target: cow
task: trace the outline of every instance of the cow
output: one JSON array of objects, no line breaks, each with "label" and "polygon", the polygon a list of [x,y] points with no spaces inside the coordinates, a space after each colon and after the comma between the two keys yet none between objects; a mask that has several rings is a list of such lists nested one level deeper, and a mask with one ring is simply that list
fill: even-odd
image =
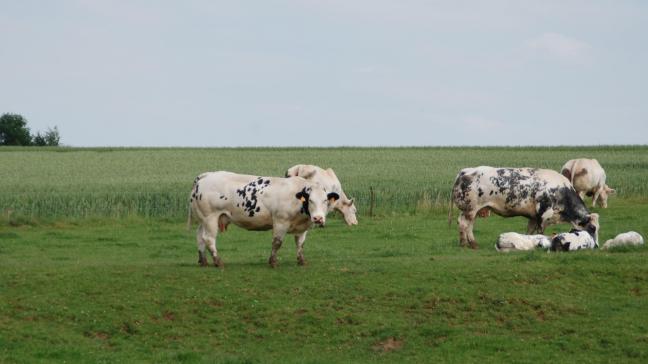
[{"label": "cow", "polygon": [[532,168],[500,168],[482,166],[462,169],[456,177],[452,193],[448,215],[448,222],[451,226],[453,203],[462,211],[458,219],[460,243],[461,247],[468,245],[475,250],[478,246],[472,230],[477,213],[484,208],[488,207],[490,211],[504,217],[523,216],[528,218],[527,234],[538,233],[542,234],[547,225],[564,222],[572,223],[574,227],[584,229],[590,222],[590,214],[585,205],[568,180],[560,174],[551,170]]},{"label": "cow", "polygon": [[342,189],[341,184],[332,168],[324,169],[314,165],[309,165],[299,164],[289,168],[284,175],[287,177],[293,177],[298,176],[318,183],[325,187],[328,191],[338,193],[340,197],[335,203],[331,205],[331,209],[334,209],[340,212],[343,216],[346,223],[350,226],[358,224],[356,213],[357,211],[353,199],[348,198]]},{"label": "cow", "polygon": [[247,230],[273,230],[273,235],[271,255],[268,261],[271,267],[276,267],[277,263],[276,255],[283,242],[286,234],[294,234],[297,251],[297,261],[300,266],[306,263],[303,253],[303,247],[308,230],[315,225],[324,226],[329,206],[340,198],[336,192],[327,192],[325,188],[318,184],[299,177],[286,178],[276,177],[263,177],[239,174],[223,171],[204,173],[195,178],[191,192],[188,227],[194,214],[200,223],[197,231],[198,263],[203,266],[208,265],[204,247],[207,247],[212,256],[214,266],[222,267],[223,263],[217,252],[216,241],[218,232],[224,232],[231,223]]},{"label": "cow", "polygon": [[513,232],[501,233],[495,246],[496,250],[502,252],[507,252],[517,250],[532,250],[536,248],[541,248],[550,249],[551,243],[548,237],[540,234],[536,235],[526,235]]},{"label": "cow", "polygon": [[610,249],[623,246],[638,246],[644,244],[644,240],[642,236],[638,233],[634,231],[618,234],[614,239],[610,239],[606,241],[602,248],[604,250]]},{"label": "cow", "polygon": [[572,229],[569,233],[562,233],[558,234],[552,238],[550,251],[573,251],[585,249],[594,249],[598,248],[598,233],[599,229],[598,214],[594,213],[591,216],[590,224],[583,230]]},{"label": "cow", "polygon": [[615,193],[615,190],[609,187],[606,183],[606,174],[604,170],[596,159],[588,159],[583,158],[579,159],[573,159],[566,162],[561,169],[561,173],[569,180],[583,200],[586,196],[592,196],[592,207],[596,207],[597,200],[602,208],[607,208],[607,203],[608,195]]}]

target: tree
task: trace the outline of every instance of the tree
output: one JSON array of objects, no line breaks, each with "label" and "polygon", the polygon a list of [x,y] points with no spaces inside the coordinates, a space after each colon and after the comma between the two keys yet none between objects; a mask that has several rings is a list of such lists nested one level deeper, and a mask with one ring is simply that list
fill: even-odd
[{"label": "tree", "polygon": [[57,126],[53,126],[55,127],[52,129],[48,127],[48,129],[44,136],[45,144],[48,146],[59,146],[60,136]]},{"label": "tree", "polygon": [[26,120],[21,115],[17,114],[5,113],[0,118],[0,145],[30,145],[32,140]]},{"label": "tree", "polygon": [[32,141],[32,145],[39,146],[46,146],[47,144],[47,143],[44,136],[39,132],[36,132],[38,133],[34,136],[33,137]]}]

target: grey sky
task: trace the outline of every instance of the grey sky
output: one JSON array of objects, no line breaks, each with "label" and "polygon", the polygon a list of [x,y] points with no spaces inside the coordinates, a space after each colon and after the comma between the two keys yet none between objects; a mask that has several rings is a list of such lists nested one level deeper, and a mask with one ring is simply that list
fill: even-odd
[{"label": "grey sky", "polygon": [[64,144],[78,146],[245,146],[428,145],[519,145],[648,144],[648,1],[386,1],[382,0],[282,1],[60,1],[0,0],[0,112],[21,113],[35,131],[58,125]]}]

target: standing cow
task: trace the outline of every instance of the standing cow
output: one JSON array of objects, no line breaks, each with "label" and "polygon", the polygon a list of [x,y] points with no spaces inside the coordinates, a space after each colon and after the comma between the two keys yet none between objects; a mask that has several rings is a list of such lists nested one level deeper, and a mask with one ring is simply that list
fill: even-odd
[{"label": "standing cow", "polygon": [[592,207],[596,207],[597,200],[602,208],[607,208],[607,199],[609,194],[615,193],[615,190],[606,185],[606,174],[604,170],[596,159],[586,159],[582,158],[567,161],[560,171],[569,180],[582,199],[586,196],[593,196],[592,201]]},{"label": "standing cow", "polygon": [[231,222],[247,230],[273,230],[272,252],[268,263],[274,268],[277,264],[276,253],[281,246],[286,234],[294,234],[296,243],[298,265],[304,265],[303,245],[308,231],[313,225],[324,226],[329,205],[334,203],[340,196],[334,192],[327,192],[322,186],[299,177],[290,178],[260,177],[221,171],[203,173],[195,179],[191,194],[188,224],[191,223],[192,212],[200,222],[197,233],[199,265],[207,266],[205,247],[209,249],[216,267],[223,265],[216,248],[216,240],[219,229],[222,233]]},{"label": "standing cow", "polygon": [[527,234],[538,232],[542,234],[547,225],[568,221],[578,228],[585,228],[590,222],[591,216],[583,202],[567,179],[560,174],[551,170],[526,168],[498,168],[481,166],[479,167],[462,169],[457,176],[454,184],[448,217],[449,224],[451,224],[453,202],[462,212],[458,219],[460,240],[462,246],[470,245],[474,249],[478,248],[473,232],[473,227],[478,211],[486,208],[503,217],[524,216],[528,218]]},{"label": "standing cow", "polygon": [[345,221],[349,226],[358,224],[356,213],[357,211],[353,200],[348,198],[342,189],[341,184],[334,171],[330,168],[326,169],[326,170],[314,165],[309,165],[299,164],[288,169],[285,174],[286,177],[293,177],[298,176],[320,184],[329,191],[338,193],[340,197],[335,203],[331,205],[331,208],[336,210],[343,214]]}]

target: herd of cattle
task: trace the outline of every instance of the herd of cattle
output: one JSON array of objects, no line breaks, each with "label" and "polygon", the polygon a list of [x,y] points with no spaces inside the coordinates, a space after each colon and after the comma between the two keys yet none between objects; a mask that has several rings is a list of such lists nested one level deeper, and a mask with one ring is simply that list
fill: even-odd
[{"label": "herd of cattle", "polygon": [[[584,202],[584,196],[592,196],[592,206],[607,207],[607,197],[615,191],[607,186],[605,172],[596,159],[575,159],[567,162],[559,173],[552,170],[532,168],[496,168],[483,166],[462,169],[456,177],[452,192],[448,221],[451,225],[453,204],[461,210],[458,220],[460,246],[478,247],[472,228],[478,216],[487,216],[492,212],[504,217],[523,216],[528,218],[527,235],[512,233],[501,234],[495,249],[500,251],[529,250],[539,247],[557,251],[567,251],[598,247],[599,214],[589,212]],[[284,177],[264,177],[220,171],[204,173],[195,178],[191,192],[188,222],[189,227],[194,215],[198,220],[197,239],[199,265],[208,265],[206,248],[211,256],[215,266],[222,267],[223,263],[217,251],[216,240],[219,232],[224,232],[231,223],[248,230],[273,230],[272,249],[268,264],[275,268],[277,262],[276,254],[287,234],[294,234],[298,265],[305,265],[303,248],[307,233],[312,226],[325,226],[327,213],[338,210],[348,225],[357,225],[356,208],[353,200],[346,196],[334,171],[311,165],[296,165],[287,170]],[[605,243],[605,247],[643,244],[643,238],[635,232],[627,232]],[[558,234],[550,238],[543,234],[546,226],[557,223],[571,223],[574,229],[567,233]]]}]

